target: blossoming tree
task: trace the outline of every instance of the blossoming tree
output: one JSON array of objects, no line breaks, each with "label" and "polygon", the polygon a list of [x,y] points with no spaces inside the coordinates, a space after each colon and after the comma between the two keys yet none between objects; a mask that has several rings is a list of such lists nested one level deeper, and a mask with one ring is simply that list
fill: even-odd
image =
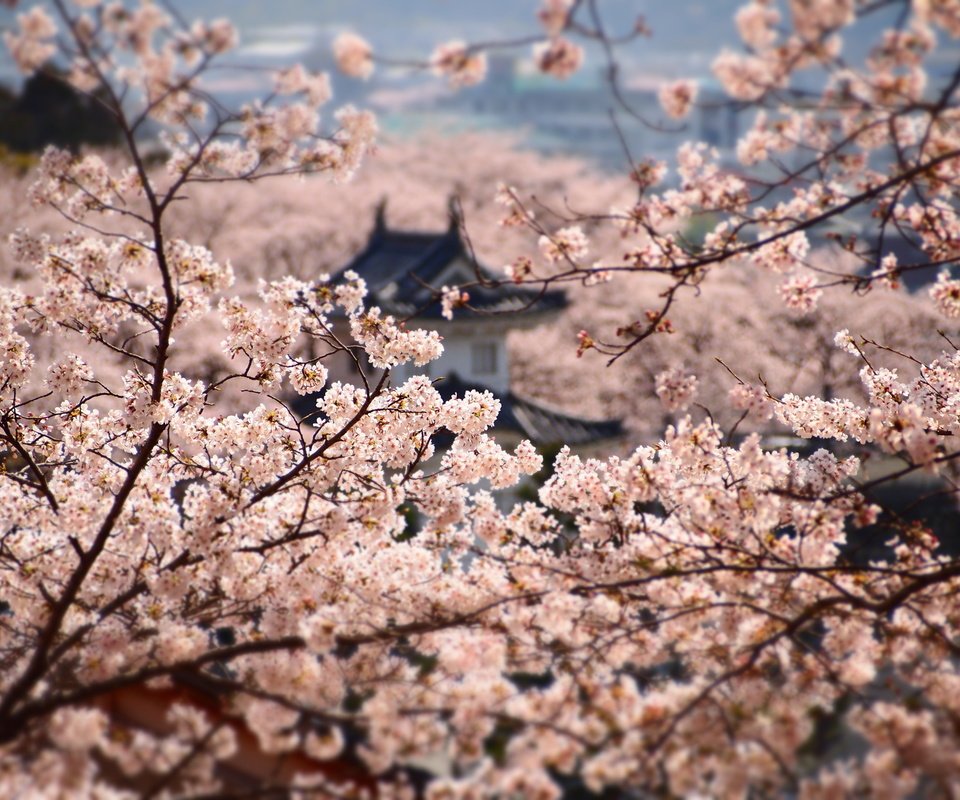
[{"label": "blossoming tree", "polygon": [[[357,168],[376,131],[372,115],[347,107],[321,125],[328,81],[296,67],[278,74],[269,100],[233,111],[204,91],[203,77],[235,38],[227,22],[186,24],[159,5],[52,0],[53,16],[38,7],[25,11],[5,41],[24,70],[37,69],[59,49],[75,87],[99,90],[124,133],[126,164],[113,168],[98,156],[46,151],[28,198],[70,221],[66,235],[17,232],[11,241],[22,272],[43,277],[34,290],[0,289],[0,497],[0,785],[5,796],[299,796],[559,797],[565,788],[669,796],[951,796],[960,791],[957,592],[960,566],[920,524],[891,533],[886,560],[857,565],[845,556],[846,539],[878,516],[858,485],[859,460],[820,450],[807,458],[762,448],[757,434],[734,445],[713,420],[679,416],[658,444],[600,462],[561,453],[539,499],[503,513],[477,482],[500,489],[539,469],[541,459],[527,443],[507,453],[486,435],[499,409],[491,396],[474,392],[443,402],[427,377],[392,383],[391,367],[436,359],[443,343],[366,305],[363,283],[283,278],[262,284],[258,303],[231,295],[231,264],[170,232],[171,211],[192,188],[303,175],[344,179]],[[636,164],[637,202],[593,221],[623,229],[627,252],[589,263],[584,218],[545,224],[516,191],[501,191],[510,223],[534,230],[542,256],[512,262],[512,280],[602,282],[624,272],[667,276],[664,292],[608,342],[582,330],[579,349],[618,356],[673,328],[667,313],[714,270],[759,269],[786,274],[781,293],[789,306],[808,312],[831,283],[872,289],[912,267],[845,241],[854,258],[879,261],[866,275],[821,266],[809,254],[806,232],[861,205],[875,210],[881,229],[915,233],[924,263],[949,263],[959,244],[954,195],[960,160],[955,94],[960,72],[925,87],[922,64],[938,40],[960,35],[960,2],[792,1],[790,27],[773,2],[750,2],[737,17],[749,53],[722,55],[715,69],[735,100],[765,107],[741,145],[745,166],[790,149],[798,160],[768,158],[749,178],[722,172],[704,147],[684,146],[679,155],[679,186],[655,192],[661,165]],[[735,381],[730,402],[747,414],[777,417],[801,435],[850,439],[888,453],[901,474],[942,470],[959,452],[960,352],[904,363],[904,374],[874,364],[874,345],[848,329],[834,339],[866,384],[866,399],[774,396],[763,387]],[[563,78],[582,60],[577,35],[612,45],[595,2],[549,0],[535,54],[541,69]],[[190,348],[191,325],[216,316],[232,371],[207,384],[170,369]],[[841,60],[840,31],[889,6],[901,11],[860,72]],[[483,77],[483,48],[451,42],[426,65],[462,86]],[[168,129],[166,169],[151,172],[136,137],[150,119]],[[679,371],[657,379],[658,395],[677,413],[691,400],[693,383]],[[344,68],[368,75],[377,57],[353,34],[336,45]],[[674,222],[704,211],[722,219],[695,247]],[[357,360],[359,386],[328,382],[325,361],[335,355]],[[681,81],[663,91],[666,112],[680,116],[695,102],[695,86]],[[958,316],[960,288],[945,272],[931,290],[942,313]],[[315,415],[302,422],[280,401],[284,391],[321,394]],[[823,93],[795,90],[794,74],[815,64],[828,72]],[[220,413],[216,398],[236,385],[255,401],[240,413]],[[858,744],[833,758],[820,738],[828,722]],[[57,342],[54,361],[41,372],[33,355],[47,336]],[[335,317],[349,321],[350,341],[334,334]],[[403,512],[413,506],[424,522],[412,531]],[[442,432],[453,444],[437,454],[433,436]]]}]

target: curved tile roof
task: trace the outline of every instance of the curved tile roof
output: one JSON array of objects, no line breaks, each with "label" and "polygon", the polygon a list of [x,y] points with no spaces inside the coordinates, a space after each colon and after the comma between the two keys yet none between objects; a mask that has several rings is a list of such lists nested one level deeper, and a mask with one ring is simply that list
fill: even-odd
[{"label": "curved tile roof", "polygon": [[[567,304],[566,294],[560,290],[542,290],[505,283],[473,259],[460,234],[460,217],[451,209],[450,224],[445,232],[400,231],[390,230],[385,223],[384,208],[382,203],[377,213],[376,223],[365,248],[333,277],[335,281],[349,270],[356,272],[367,284],[371,302],[395,317],[442,318],[441,303],[434,297],[444,283],[469,283],[470,307],[458,311],[453,320],[476,318],[483,315],[507,313],[519,314],[540,313],[563,310]],[[472,270],[473,274],[464,276],[464,281],[444,280],[444,273],[459,260]]]},{"label": "curved tile roof", "polygon": [[501,402],[501,408],[494,429],[514,431],[538,445],[567,444],[573,446],[584,445],[623,437],[626,433],[621,419],[593,420],[580,418],[521,397],[510,391],[503,393],[495,392],[485,386],[464,381],[455,373],[434,383],[444,401],[470,390],[489,391]]},{"label": "curved tile roof", "polygon": [[[434,385],[445,402],[455,396],[462,397],[468,391],[490,391],[502,405],[493,430],[514,432],[540,446],[566,444],[573,447],[622,438],[626,433],[621,419],[595,420],[580,418],[521,397],[510,391],[503,393],[494,391],[486,386],[462,380],[455,372],[446,377],[435,380]],[[322,392],[304,396],[296,396],[290,400],[291,407],[300,418],[314,417],[317,412],[317,400],[322,397]],[[452,436],[441,433],[436,441],[439,446],[446,447],[452,442]]]}]

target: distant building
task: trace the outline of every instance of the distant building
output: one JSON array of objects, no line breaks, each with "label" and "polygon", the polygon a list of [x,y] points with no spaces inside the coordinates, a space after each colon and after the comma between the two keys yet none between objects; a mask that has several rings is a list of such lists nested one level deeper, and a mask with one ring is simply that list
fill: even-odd
[{"label": "distant building", "polygon": [[659,104],[657,88],[649,87],[621,86],[616,97],[603,73],[583,71],[566,80],[522,70],[519,60],[509,56],[491,56],[487,81],[475,87],[460,90],[430,101],[429,110],[473,119],[482,127],[500,127],[513,130],[528,128],[530,147],[546,154],[574,154],[591,158],[609,168],[622,169],[627,161],[623,145],[611,118],[611,112],[615,112],[621,131],[634,159],[649,158],[671,160],[678,145],[687,140],[702,141],[718,149],[725,161],[733,161],[740,122],[738,108],[721,92],[703,85],[690,118],[678,122],[667,119]]},{"label": "distant building", "polygon": [[[424,373],[435,379],[436,388],[445,399],[472,389],[492,391],[502,405],[494,433],[507,444],[511,438],[526,438],[541,447],[564,443],[582,450],[613,442],[625,435],[621,420],[585,420],[515,394],[510,387],[507,333],[512,329],[541,325],[557,315],[568,304],[564,291],[545,291],[503,283],[473,258],[460,233],[460,219],[452,208],[446,230],[433,232],[390,230],[386,224],[384,204],[380,205],[368,243],[363,250],[334,277],[335,281],[351,269],[367,282],[369,303],[398,319],[409,320],[411,326],[436,330],[443,336],[444,352],[440,359],[423,367],[405,366],[392,371],[396,383],[413,374]],[[436,293],[442,286],[469,285],[469,308],[457,309],[452,320],[445,319]]]}]

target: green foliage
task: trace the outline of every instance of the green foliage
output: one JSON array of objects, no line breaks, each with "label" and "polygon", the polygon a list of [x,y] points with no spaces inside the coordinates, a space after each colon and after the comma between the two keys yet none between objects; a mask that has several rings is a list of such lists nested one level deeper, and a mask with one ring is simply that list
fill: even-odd
[{"label": "green foliage", "polygon": [[499,719],[490,735],[484,741],[484,751],[496,764],[500,765],[506,762],[507,749],[511,739],[519,733],[524,727],[518,722],[506,719]]},{"label": "green foliage", "polygon": [[[34,154],[11,151],[6,145],[0,143],[0,168],[5,168],[13,172],[19,176],[25,175],[36,166],[38,159]],[[2,123],[0,123],[0,130],[2,130]]]},{"label": "green foliage", "polygon": [[422,523],[421,516],[415,506],[409,503],[405,503],[398,508],[405,519],[405,526],[404,531],[394,537],[394,540],[398,542],[404,542],[414,538],[420,531],[422,527]]},{"label": "green foliage", "polygon": [[[80,93],[67,83],[63,74],[54,68],[48,68],[30,77],[24,84],[18,96],[0,86],[0,144],[6,153],[19,155],[37,152],[50,144],[76,151],[83,145],[108,146],[119,144],[120,128],[115,117],[102,102],[103,90],[98,90],[88,94]],[[5,162],[8,158],[0,155]]]},{"label": "green foliage", "polygon": [[701,249],[707,234],[713,231],[719,220],[716,214],[708,213],[700,213],[693,216],[682,231],[681,235],[687,246],[697,251]]}]

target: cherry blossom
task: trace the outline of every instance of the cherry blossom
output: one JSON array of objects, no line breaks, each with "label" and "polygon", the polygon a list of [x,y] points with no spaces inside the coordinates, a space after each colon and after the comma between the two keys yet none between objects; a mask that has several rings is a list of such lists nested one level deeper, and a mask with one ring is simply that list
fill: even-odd
[{"label": "cherry blossom", "polygon": [[558,36],[548,41],[535,46],[533,52],[534,63],[543,72],[562,80],[568,78],[581,67],[584,57],[583,48],[566,38]]},{"label": "cherry blossom", "polygon": [[569,18],[572,2],[572,0],[544,0],[538,14],[539,19],[549,36],[557,36],[566,26]]},{"label": "cherry blossom", "polygon": [[589,241],[580,226],[571,226],[557,231],[551,235],[543,234],[539,240],[539,246],[542,254],[549,262],[559,262],[565,260],[578,260],[584,257],[589,249]]},{"label": "cherry blossom", "polygon": [[809,275],[799,275],[787,279],[781,285],[780,292],[787,307],[799,313],[808,313],[814,309],[818,300],[822,297],[822,289],[818,288],[816,279]]},{"label": "cherry blossom", "polygon": [[53,40],[57,30],[53,20],[42,7],[34,7],[16,17],[20,33],[4,32],[3,41],[21,70],[27,72],[40,68],[57,51]]},{"label": "cherry blossom", "polygon": [[943,315],[952,318],[960,316],[960,281],[951,279],[948,272],[941,272],[938,276],[936,283],[929,290],[930,295]]},{"label": "cherry blossom", "polygon": [[374,68],[372,49],[369,43],[361,37],[352,33],[342,33],[333,41],[333,52],[339,69],[349,76],[363,79],[367,79],[372,75]]},{"label": "cherry blossom", "polygon": [[659,100],[662,107],[668,116],[675,119],[680,119],[688,115],[697,95],[697,84],[691,81],[678,81],[661,87],[659,94]]},{"label": "cherry blossom", "polygon": [[487,59],[485,54],[481,52],[472,52],[464,42],[458,41],[453,41],[439,45],[433,53],[430,59],[431,66],[436,74],[446,77],[450,85],[454,87],[464,87],[473,85],[483,80],[487,70]]},{"label": "cherry blossom", "polygon": [[674,411],[686,409],[692,401],[697,389],[697,376],[686,374],[682,368],[675,368],[656,375],[656,393],[667,410]]}]

